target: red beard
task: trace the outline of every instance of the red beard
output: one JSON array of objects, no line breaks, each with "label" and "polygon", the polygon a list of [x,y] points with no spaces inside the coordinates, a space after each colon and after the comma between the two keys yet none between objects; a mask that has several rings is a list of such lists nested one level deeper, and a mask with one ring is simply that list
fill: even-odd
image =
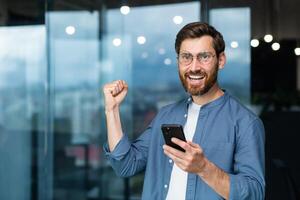
[{"label": "red beard", "polygon": [[[187,72],[183,75],[179,73],[180,79],[185,90],[193,96],[203,95],[207,93],[215,84],[217,82],[218,68],[218,63],[217,63],[214,68],[211,75],[209,76],[205,71],[201,70],[193,71],[189,71]],[[194,85],[190,84],[191,80],[188,80],[190,75],[195,76],[203,76],[203,79],[198,82],[203,81],[205,82],[200,85]]]}]

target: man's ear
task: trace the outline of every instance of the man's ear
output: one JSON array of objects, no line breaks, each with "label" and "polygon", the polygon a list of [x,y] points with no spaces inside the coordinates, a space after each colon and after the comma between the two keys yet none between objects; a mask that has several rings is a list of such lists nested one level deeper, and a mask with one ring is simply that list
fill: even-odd
[{"label": "man's ear", "polygon": [[219,55],[218,61],[220,62],[218,62],[219,64],[218,68],[221,69],[223,69],[226,63],[226,57],[225,52],[221,52]]}]

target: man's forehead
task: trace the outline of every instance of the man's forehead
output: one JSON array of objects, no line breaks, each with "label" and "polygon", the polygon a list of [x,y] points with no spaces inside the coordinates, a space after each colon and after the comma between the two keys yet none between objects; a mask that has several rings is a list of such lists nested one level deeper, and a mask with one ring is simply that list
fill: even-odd
[{"label": "man's forehead", "polygon": [[180,47],[180,51],[188,51],[193,53],[204,52],[214,52],[213,39],[211,36],[201,36],[203,37],[195,38],[190,38],[183,40]]},{"label": "man's forehead", "polygon": [[182,45],[184,43],[199,43],[197,42],[206,43],[213,44],[213,39],[212,37],[208,35],[204,35],[204,36],[193,38],[187,38],[182,41]]}]

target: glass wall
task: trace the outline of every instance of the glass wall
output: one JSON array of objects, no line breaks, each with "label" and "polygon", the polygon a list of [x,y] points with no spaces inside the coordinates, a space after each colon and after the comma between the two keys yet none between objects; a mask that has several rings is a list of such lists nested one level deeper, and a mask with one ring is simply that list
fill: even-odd
[{"label": "glass wall", "polygon": [[46,33],[44,25],[36,25],[34,26],[22,26],[0,27],[0,155],[1,159],[0,170],[0,199],[21,200],[29,200],[34,198],[37,193],[38,163],[38,158],[42,159],[46,158],[46,154],[43,154],[43,150],[47,150],[45,145],[38,145],[38,140],[45,135],[45,124],[46,112],[45,107],[46,95],[45,91],[46,69]]},{"label": "glass wall", "polygon": [[124,79],[129,84],[129,92],[121,108],[123,129],[132,139],[137,137],[144,129],[152,119],[160,107],[166,104],[182,98],[185,94],[178,77],[176,58],[174,47],[175,36],[179,29],[186,23],[199,20],[200,16],[200,2],[192,2],[154,6],[132,7],[127,15],[122,14],[119,9],[104,9],[100,11],[48,11],[47,16],[48,44],[50,100],[50,121],[52,129],[53,143],[47,148],[53,152],[53,199],[60,199],[140,199],[143,182],[143,174],[130,178],[125,179],[117,177],[103,155],[102,146],[106,141],[106,132],[102,93],[101,89],[104,84],[117,79]]},{"label": "glass wall", "polygon": [[250,80],[251,76],[250,71],[250,42],[251,29],[250,24],[251,21],[250,16],[250,10],[249,6],[244,8],[229,8],[211,9],[209,15],[209,19],[210,23],[220,31],[223,35],[226,45],[226,51],[227,61],[226,65],[224,69],[220,71],[220,85],[225,88],[231,93],[235,96],[239,98],[244,104],[250,105],[251,98],[250,93]]},{"label": "glass wall", "polygon": [[50,84],[52,95],[51,110],[53,111],[51,116],[53,141],[49,148],[53,151],[53,191],[53,199],[86,199],[93,194],[94,188],[98,183],[97,179],[100,178],[98,173],[100,153],[99,134],[99,129],[101,128],[99,114],[99,90],[98,85],[99,79],[98,68],[99,66],[98,13],[94,12],[81,11],[79,12],[51,12],[47,14],[47,25],[49,41],[49,66]]}]

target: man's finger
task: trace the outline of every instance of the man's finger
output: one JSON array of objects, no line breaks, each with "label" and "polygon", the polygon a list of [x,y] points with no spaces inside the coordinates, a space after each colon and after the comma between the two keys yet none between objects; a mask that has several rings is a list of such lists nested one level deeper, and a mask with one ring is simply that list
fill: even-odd
[{"label": "man's finger", "polygon": [[192,147],[195,148],[201,148],[199,144],[195,143],[194,143],[191,141],[186,142]]},{"label": "man's finger", "polygon": [[[172,151],[173,149],[174,151],[174,148],[167,146],[169,145],[164,145],[164,153],[175,162],[179,163],[183,162],[183,159],[181,159],[185,157],[184,156],[182,157],[177,155],[176,152]],[[175,149],[175,151],[179,151],[177,150]]]},{"label": "man's finger", "polygon": [[185,153],[181,151],[167,145],[163,145],[163,149],[170,154],[171,154],[176,157],[183,159],[185,157]]},{"label": "man's finger", "polygon": [[128,89],[128,87],[125,81],[121,80],[118,80],[113,82],[107,86],[107,89],[111,95],[115,97],[116,95],[117,97],[119,93],[120,94],[124,89]]},{"label": "man's finger", "polygon": [[176,144],[182,148],[187,151],[190,150],[190,145],[186,142],[181,140],[174,137],[171,139],[172,142]]}]

